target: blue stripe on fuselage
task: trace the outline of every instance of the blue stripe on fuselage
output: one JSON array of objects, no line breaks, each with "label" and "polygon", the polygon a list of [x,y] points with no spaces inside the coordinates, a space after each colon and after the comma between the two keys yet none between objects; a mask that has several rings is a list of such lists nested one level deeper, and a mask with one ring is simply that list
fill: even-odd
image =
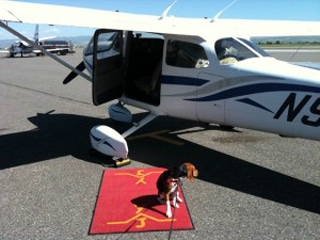
[{"label": "blue stripe on fuselage", "polygon": [[164,84],[184,85],[195,86],[201,86],[208,82],[208,80],[206,80],[195,78],[182,77],[178,76],[173,76],[165,75],[161,77],[161,83]]},{"label": "blue stripe on fuselage", "polygon": [[262,93],[272,92],[289,91],[307,92],[314,93],[320,93],[320,88],[318,87],[309,86],[293,84],[275,83],[262,83],[258,84],[254,84],[243,86],[237,87],[219,92],[220,93],[212,94],[207,96],[196,98],[185,99],[185,100],[192,101],[212,101],[221,100],[253,94]]}]

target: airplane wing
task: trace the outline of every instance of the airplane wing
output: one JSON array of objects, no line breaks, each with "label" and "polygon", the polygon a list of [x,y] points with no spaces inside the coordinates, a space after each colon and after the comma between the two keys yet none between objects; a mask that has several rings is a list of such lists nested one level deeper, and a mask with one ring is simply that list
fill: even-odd
[{"label": "airplane wing", "polygon": [[0,0],[0,20],[25,23],[59,25],[66,26],[113,29],[122,30],[126,30],[187,35],[203,36],[227,32],[236,36],[295,36],[320,35],[320,22],[282,21],[254,20],[224,19],[211,20],[209,19],[199,19],[171,17],[165,17],[117,12],[93,9],[54,5]]},{"label": "airplane wing", "polygon": [[231,29],[235,34],[239,34],[241,37],[241,33],[250,36],[258,37],[285,36],[320,36],[320,22],[304,21],[294,21],[272,20],[260,20],[228,19],[218,19],[217,23],[221,24],[221,27],[225,29]]},{"label": "airplane wing", "polygon": [[[159,25],[159,17],[155,16],[123,13],[117,12],[83,8],[53,5],[22,2],[1,1],[0,10],[0,20],[25,23],[44,24],[66,26],[97,28],[144,31],[148,32],[157,31],[158,33]],[[169,31],[167,29],[159,30],[160,31]],[[28,12],[24,10],[28,8]]]}]

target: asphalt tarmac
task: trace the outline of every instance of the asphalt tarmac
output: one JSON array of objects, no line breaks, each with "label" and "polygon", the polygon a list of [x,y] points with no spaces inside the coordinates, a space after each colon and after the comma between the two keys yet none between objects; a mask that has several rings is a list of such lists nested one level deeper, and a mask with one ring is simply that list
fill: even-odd
[{"label": "asphalt tarmac", "polygon": [[[6,58],[2,56],[0,60],[1,124],[0,133],[0,239],[6,240],[55,239],[168,239],[169,231],[158,232],[100,235],[88,235],[103,171],[107,168],[107,160],[89,154],[90,145],[89,134],[91,127],[101,124],[110,126],[121,132],[130,126],[112,122],[108,117],[106,105],[94,107],[91,100],[91,83],[79,77],[67,85],[63,85],[62,80],[70,71],[47,57]],[[132,163],[124,168],[163,167],[179,165],[184,162],[193,162],[199,170],[199,178],[192,184],[184,180],[183,191],[196,229],[187,231],[174,231],[170,239],[312,239],[320,239],[320,142],[301,139],[282,138],[277,135],[237,128],[231,131],[224,130],[215,125],[210,125],[164,117],[159,117],[133,135],[137,137],[128,140],[129,153]],[[277,57],[293,61],[320,61],[319,53],[309,53],[294,56],[278,53]],[[81,53],[61,57],[75,67],[81,60]],[[146,113],[134,108],[130,108],[135,114],[135,121]],[[157,131],[163,140],[154,137]]]}]

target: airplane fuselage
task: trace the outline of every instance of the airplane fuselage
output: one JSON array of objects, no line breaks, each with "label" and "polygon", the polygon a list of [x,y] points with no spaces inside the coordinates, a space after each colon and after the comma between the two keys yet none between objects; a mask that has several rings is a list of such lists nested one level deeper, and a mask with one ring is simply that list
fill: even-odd
[{"label": "airplane fuselage", "polygon": [[[311,139],[320,140],[320,89],[317,70],[313,70],[282,62],[272,58],[248,60],[226,69],[225,73],[214,74],[214,69],[200,72],[196,75],[203,77],[191,80],[189,75],[184,77],[180,75],[175,77],[166,75],[161,76],[161,102],[159,106],[154,106],[125,97],[121,99],[126,103],[146,109],[157,114],[210,123],[217,123],[222,125],[239,127],[275,133],[285,136],[299,137]],[[266,74],[266,66],[274,69]],[[281,67],[280,71],[275,70],[276,66]],[[254,71],[247,69],[255,67]],[[196,82],[190,86],[190,81]],[[259,66],[265,68],[259,70]],[[189,83],[182,82],[187,80]]]},{"label": "airplane fuselage", "polygon": [[[116,72],[125,72],[121,77],[117,77],[111,82],[122,81],[122,92],[118,97],[125,103],[145,109],[156,115],[166,115],[179,118],[229,126],[233,126],[275,133],[286,136],[320,140],[320,71],[280,61],[271,57],[246,39],[225,37],[207,41],[202,38],[194,36],[162,35],[158,38],[149,37],[145,38],[138,36],[131,36],[130,44],[124,40],[125,51],[110,47],[111,52],[102,56],[100,52],[96,54],[96,65],[100,61],[105,63],[99,67],[95,70],[104,76],[99,79],[98,75],[93,74],[93,83],[100,95],[94,101],[96,105],[100,104],[104,94],[101,88],[105,84],[107,66],[121,66],[120,62],[113,60],[117,54],[123,56],[124,67],[117,70],[112,67],[112,78]],[[161,70],[156,78],[154,77],[159,62],[161,66]],[[156,80],[152,87],[150,87],[152,79]],[[112,41],[108,38],[110,46]]]}]

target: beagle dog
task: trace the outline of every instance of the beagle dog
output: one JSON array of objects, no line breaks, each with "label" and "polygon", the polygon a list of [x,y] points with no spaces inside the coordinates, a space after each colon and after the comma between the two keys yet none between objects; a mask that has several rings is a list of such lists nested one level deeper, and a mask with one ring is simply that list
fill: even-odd
[{"label": "beagle dog", "polygon": [[189,163],[184,163],[180,166],[171,168],[163,172],[159,177],[157,181],[158,197],[158,201],[163,204],[166,203],[166,216],[171,219],[172,215],[170,201],[172,199],[174,208],[179,208],[177,202],[181,203],[183,200],[179,196],[178,187],[181,183],[182,178],[186,177],[192,182],[198,175],[198,171],[193,164]]}]

